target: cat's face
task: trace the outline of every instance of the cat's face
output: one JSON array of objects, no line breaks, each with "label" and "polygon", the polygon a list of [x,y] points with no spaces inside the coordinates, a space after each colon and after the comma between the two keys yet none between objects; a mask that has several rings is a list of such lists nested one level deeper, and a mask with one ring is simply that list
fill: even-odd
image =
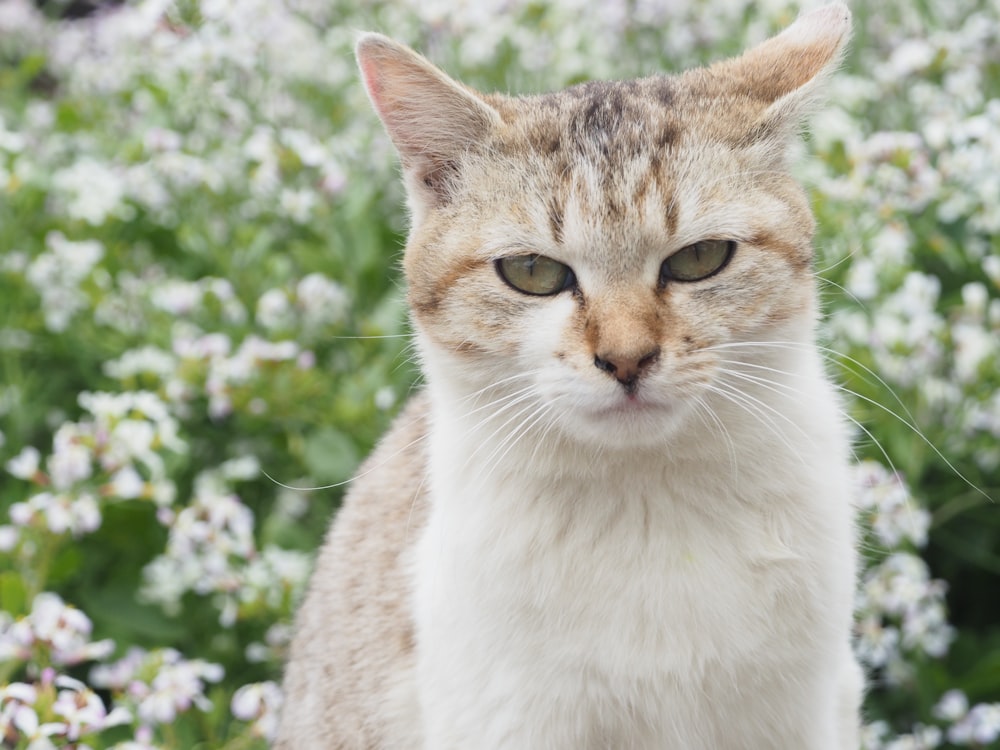
[{"label": "cat's face", "polygon": [[[727,363],[753,354],[752,342],[804,342],[810,339],[815,305],[811,246],[812,220],[803,191],[788,175],[783,156],[793,121],[790,98],[835,56],[846,27],[832,40],[818,27],[839,22],[830,12],[778,50],[767,50],[796,27],[737,60],[673,78],[583,85],[560,93],[519,99],[469,94],[419,58],[389,57],[403,48],[382,48],[383,56],[359,54],[372,97],[402,155],[415,222],[405,256],[409,297],[430,377],[445,378],[471,410],[492,399],[516,424],[531,421],[581,440],[627,446],[662,441],[719,398],[733,400],[739,384],[726,380]],[[774,57],[787,58],[788,48],[814,50],[810,69],[774,74]],[[428,109],[411,97],[419,73],[427,76],[421,96]],[[410,89],[391,86],[400,75]],[[755,74],[764,81],[752,89]]]}]

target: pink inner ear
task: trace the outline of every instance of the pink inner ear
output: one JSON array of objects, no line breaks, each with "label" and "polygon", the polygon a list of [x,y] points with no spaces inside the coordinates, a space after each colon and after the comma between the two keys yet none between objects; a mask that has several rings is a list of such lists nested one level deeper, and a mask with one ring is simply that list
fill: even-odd
[{"label": "pink inner ear", "polygon": [[359,65],[366,90],[379,116],[384,119],[385,113],[382,98],[382,90],[380,77],[378,74],[378,66],[371,59],[360,58]]}]

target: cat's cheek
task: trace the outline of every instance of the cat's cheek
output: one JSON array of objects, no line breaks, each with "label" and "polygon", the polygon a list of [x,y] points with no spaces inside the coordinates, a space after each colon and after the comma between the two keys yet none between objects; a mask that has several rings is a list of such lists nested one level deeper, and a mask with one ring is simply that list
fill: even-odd
[{"label": "cat's cheek", "polygon": [[485,283],[481,280],[464,279],[452,288],[443,293],[434,306],[413,311],[415,324],[444,356],[462,359],[518,361],[525,322],[531,317],[531,305],[525,301],[497,289],[495,284]]},{"label": "cat's cheek", "polygon": [[558,369],[565,360],[571,345],[566,336],[567,325],[572,316],[575,305],[570,294],[565,293],[554,296],[533,298],[531,304],[525,306],[518,318],[516,334],[519,341],[517,363],[521,368],[541,373],[550,368]]}]

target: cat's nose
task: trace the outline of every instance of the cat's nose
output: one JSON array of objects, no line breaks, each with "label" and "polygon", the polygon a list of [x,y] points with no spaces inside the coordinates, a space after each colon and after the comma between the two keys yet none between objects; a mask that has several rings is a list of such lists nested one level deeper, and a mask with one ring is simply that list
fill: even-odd
[{"label": "cat's nose", "polygon": [[652,365],[660,359],[661,350],[658,346],[653,349],[637,355],[608,352],[601,354],[595,354],[594,363],[597,368],[612,375],[628,389],[634,389],[640,376]]}]

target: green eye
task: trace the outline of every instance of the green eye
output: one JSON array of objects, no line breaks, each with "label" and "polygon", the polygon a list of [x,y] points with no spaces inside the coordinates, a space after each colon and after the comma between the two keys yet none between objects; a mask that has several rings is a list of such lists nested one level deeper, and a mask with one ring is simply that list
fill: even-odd
[{"label": "green eye", "polygon": [[683,248],[666,259],[661,266],[659,283],[664,284],[669,280],[684,281],[697,281],[708,277],[721,270],[731,258],[735,249],[736,243],[728,240],[703,240]]},{"label": "green eye", "polygon": [[497,273],[513,288],[524,293],[534,295],[550,295],[558,293],[575,284],[575,277],[571,269],[564,264],[542,255],[517,255],[501,258],[496,261]]}]

